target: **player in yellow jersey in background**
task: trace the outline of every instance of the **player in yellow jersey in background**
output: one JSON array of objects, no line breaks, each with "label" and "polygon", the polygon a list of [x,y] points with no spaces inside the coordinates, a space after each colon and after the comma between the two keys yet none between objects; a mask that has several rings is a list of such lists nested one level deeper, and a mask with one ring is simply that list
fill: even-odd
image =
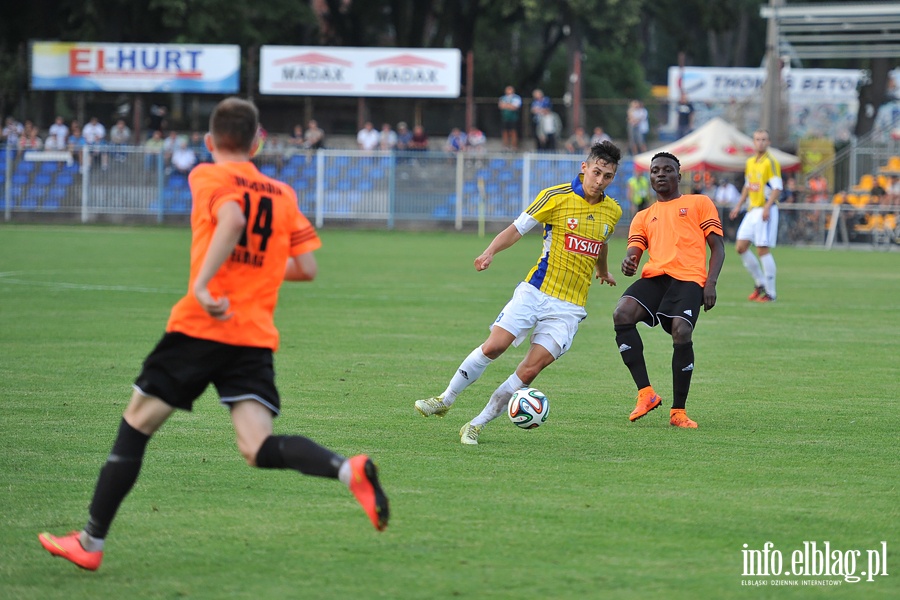
[{"label": "player in yellow jersey in background", "polygon": [[[745,267],[754,279],[755,287],[748,300],[760,302],[770,302],[776,300],[776,264],[770,250],[776,246],[779,217],[778,200],[783,189],[783,184],[779,162],[768,152],[770,141],[768,132],[764,130],[757,130],[752,137],[756,154],[746,161],[745,182],[739,203],[735,206],[730,215],[731,220],[736,219],[745,201],[749,199],[749,207],[737,231],[735,248],[740,256]],[[758,258],[748,251],[751,242],[756,246]]]},{"label": "player in yellow jersey in background", "polygon": [[572,182],[544,189],[516,220],[494,238],[487,248],[473,263],[477,271],[487,270],[497,253],[509,248],[537,224],[543,225],[543,242],[540,257],[492,325],[489,338],[466,357],[441,395],[416,401],[415,408],[424,416],[444,416],[461,392],[478,379],[489,365],[512,345],[518,346],[531,333],[531,347],[514,372],[495,390],[481,413],[460,429],[460,443],[474,445],[486,424],[503,413],[512,394],[519,389],[530,386],[540,372],[568,350],[581,322],[586,316],[585,306],[592,276],[612,286],[616,284],[607,267],[608,241],[622,215],[622,208],[604,192],[616,175],[621,155],[620,149],[607,140],[592,146],[590,153],[581,166],[581,172]]}]

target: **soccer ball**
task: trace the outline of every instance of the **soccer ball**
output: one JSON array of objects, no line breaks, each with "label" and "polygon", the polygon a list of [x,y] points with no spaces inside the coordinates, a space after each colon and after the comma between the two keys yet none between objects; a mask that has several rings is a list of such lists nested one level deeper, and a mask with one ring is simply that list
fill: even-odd
[{"label": "soccer ball", "polygon": [[512,423],[523,429],[530,429],[538,427],[546,421],[549,413],[549,401],[545,395],[537,389],[528,387],[516,391],[509,400],[507,414]]}]

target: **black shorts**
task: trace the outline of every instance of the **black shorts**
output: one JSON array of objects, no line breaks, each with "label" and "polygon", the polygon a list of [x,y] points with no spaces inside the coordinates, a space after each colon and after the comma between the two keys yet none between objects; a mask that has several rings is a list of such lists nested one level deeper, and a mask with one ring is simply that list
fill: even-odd
[{"label": "black shorts", "polygon": [[216,387],[221,401],[225,405],[244,400],[256,400],[268,408],[277,416],[280,411],[280,397],[275,386],[272,350],[267,348],[237,346],[195,338],[178,332],[171,332],[165,334],[143,363],[143,369],[133,384],[142,394],[158,398],[175,408],[191,411],[193,403],[206,389],[211,382]]},{"label": "black shorts", "polygon": [[631,297],[644,307],[650,315],[642,321],[652,327],[659,323],[667,333],[671,334],[671,327],[672,319],[679,318],[689,322],[693,328],[697,321],[703,302],[703,288],[695,282],[677,280],[667,275],[639,279],[626,290],[622,297]]},{"label": "black shorts", "polygon": [[518,127],[518,120],[513,120],[509,121],[503,120],[501,122],[501,131],[517,131]]}]

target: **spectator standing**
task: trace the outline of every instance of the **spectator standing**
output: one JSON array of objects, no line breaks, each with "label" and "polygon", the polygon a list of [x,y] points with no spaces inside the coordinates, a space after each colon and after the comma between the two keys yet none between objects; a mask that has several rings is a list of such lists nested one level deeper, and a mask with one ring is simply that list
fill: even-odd
[{"label": "spectator standing", "polygon": [[115,153],[115,160],[121,162],[125,161],[125,155],[121,148],[130,144],[132,140],[132,133],[130,129],[126,124],[124,119],[118,119],[116,123],[110,130],[109,134],[110,142]]},{"label": "spectator standing", "polygon": [[398,136],[396,148],[399,151],[404,151],[409,150],[413,135],[411,131],[410,131],[406,122],[400,121],[397,126],[397,136]]},{"label": "spectator standing", "polygon": [[647,151],[645,135],[649,129],[647,111],[639,100],[635,99],[630,102],[627,114],[627,126],[629,146],[632,155]]},{"label": "spectator standing", "polygon": [[632,208],[632,216],[638,212],[648,207],[650,203],[650,183],[646,173],[639,171],[635,171],[633,175],[627,181],[627,197]]},{"label": "spectator standing", "polygon": [[539,124],[540,130],[541,149],[550,152],[555,152],[557,148],[557,142],[559,135],[562,130],[562,121],[558,114],[551,109],[547,108],[543,110]]},{"label": "spectator standing", "polygon": [[80,163],[82,160],[83,150],[86,146],[86,142],[80,125],[77,120],[73,120],[71,124],[70,134],[67,143],[68,149],[73,155],[74,160]]},{"label": "spectator standing", "polygon": [[565,148],[567,152],[586,156],[592,144],[583,127],[579,126],[576,127],[574,133],[565,141]]},{"label": "spectator standing", "polygon": [[693,131],[694,125],[694,106],[689,100],[686,94],[682,91],[676,108],[678,116],[678,122],[677,135],[679,139]]},{"label": "spectator standing", "polygon": [[18,140],[20,136],[24,135],[24,126],[21,122],[20,124],[14,117],[10,116],[6,118],[4,127],[2,131],[2,137],[4,142],[9,146],[15,148],[18,146]]},{"label": "spectator standing", "polygon": [[499,100],[498,105],[500,112],[501,120],[502,144],[504,149],[514,151],[518,151],[518,129],[521,118],[522,97],[515,93],[514,86],[506,86],[504,94]]},{"label": "spectator standing", "polygon": [[535,89],[532,93],[532,100],[530,110],[532,116],[533,130],[538,150],[544,149],[542,139],[543,133],[540,125],[546,111],[552,110],[552,103],[550,99],[546,97],[541,89]]},{"label": "spectator standing", "polygon": [[324,148],[325,138],[325,132],[318,125],[317,120],[311,119],[304,134],[304,148],[314,150]]},{"label": "spectator standing", "polygon": [[357,140],[358,148],[362,150],[369,151],[375,150],[378,148],[380,140],[380,135],[378,131],[374,129],[373,123],[371,121],[367,121],[357,135]]},{"label": "spectator standing", "polygon": [[100,157],[101,167],[105,170],[108,166],[108,155],[101,150],[106,144],[107,132],[105,127],[96,116],[90,118],[90,121],[84,126],[82,131],[86,144],[90,149],[92,157]]},{"label": "spectator standing", "polygon": [[67,149],[68,138],[69,134],[69,128],[66,124],[62,116],[57,116],[54,123],[48,128],[48,136],[45,142],[45,150],[59,150],[63,151]]},{"label": "spectator standing", "polygon": [[385,151],[391,151],[395,149],[397,144],[397,135],[389,123],[383,123],[381,131],[379,135],[379,149]]}]

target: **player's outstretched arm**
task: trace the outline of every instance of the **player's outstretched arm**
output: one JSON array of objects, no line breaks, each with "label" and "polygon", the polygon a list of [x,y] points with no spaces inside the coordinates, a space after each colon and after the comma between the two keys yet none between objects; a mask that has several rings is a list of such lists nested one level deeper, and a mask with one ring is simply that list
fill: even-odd
[{"label": "player's outstretched arm", "polygon": [[499,233],[495,237],[484,252],[474,260],[474,265],[477,271],[483,271],[489,267],[495,254],[510,247],[518,241],[522,236],[514,224],[512,224]]}]

